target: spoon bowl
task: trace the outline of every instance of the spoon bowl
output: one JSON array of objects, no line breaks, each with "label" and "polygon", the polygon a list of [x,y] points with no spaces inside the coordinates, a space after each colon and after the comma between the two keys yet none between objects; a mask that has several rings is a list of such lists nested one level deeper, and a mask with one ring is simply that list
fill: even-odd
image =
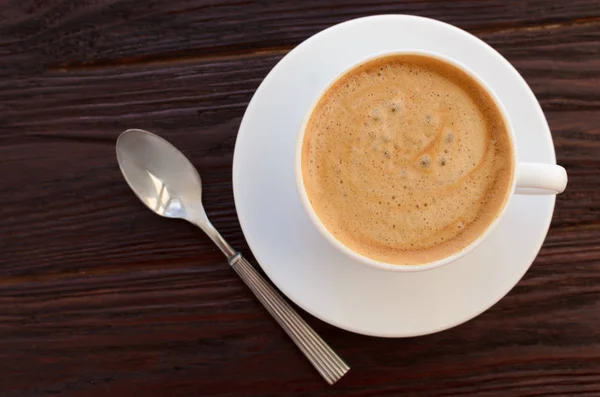
[{"label": "spoon bowl", "polygon": [[117,140],[116,149],[118,162],[125,179],[139,199],[150,209],[157,214],[165,217],[185,219],[195,224],[204,223],[207,219],[202,204],[202,189],[201,178],[196,169],[182,153],[167,141],[158,136],[139,129],[129,129],[121,134]]}]

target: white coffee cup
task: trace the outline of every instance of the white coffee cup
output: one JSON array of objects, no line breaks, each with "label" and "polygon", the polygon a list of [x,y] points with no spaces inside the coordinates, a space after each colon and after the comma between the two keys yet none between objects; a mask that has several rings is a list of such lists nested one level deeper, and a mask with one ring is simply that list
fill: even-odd
[{"label": "white coffee cup", "polygon": [[[302,204],[310,219],[322,235],[336,248],[359,262],[379,269],[395,271],[424,271],[448,264],[460,258],[470,252],[488,236],[506,213],[508,198],[514,194],[558,194],[564,191],[567,183],[567,174],[564,168],[556,164],[517,162],[516,155],[518,150],[513,127],[510,117],[502,103],[489,85],[464,65],[446,56],[426,51],[412,50],[385,52],[365,59],[347,68],[333,79],[309,109],[297,136],[295,155],[295,176],[297,188]],[[482,87],[486,90],[495,103],[505,121],[512,149],[512,157],[514,174],[503,206],[494,220],[472,243],[455,253],[438,260],[416,265],[399,265],[378,261],[360,254],[344,245],[329,232],[315,212],[310,203],[304,184],[301,163],[301,152],[307,124],[314,109],[324,93],[328,91],[332,84],[341,77],[361,64],[378,58],[402,54],[408,54],[421,55],[439,59],[460,69],[469,75]]]}]

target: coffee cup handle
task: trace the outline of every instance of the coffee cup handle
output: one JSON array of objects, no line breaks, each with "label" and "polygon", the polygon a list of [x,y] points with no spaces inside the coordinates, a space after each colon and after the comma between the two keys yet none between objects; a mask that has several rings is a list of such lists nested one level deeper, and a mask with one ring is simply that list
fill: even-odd
[{"label": "coffee cup handle", "polygon": [[548,194],[558,194],[563,192],[566,187],[568,181],[566,170],[561,166],[553,164],[520,162],[518,164],[516,178],[516,194],[535,194],[539,195]]}]

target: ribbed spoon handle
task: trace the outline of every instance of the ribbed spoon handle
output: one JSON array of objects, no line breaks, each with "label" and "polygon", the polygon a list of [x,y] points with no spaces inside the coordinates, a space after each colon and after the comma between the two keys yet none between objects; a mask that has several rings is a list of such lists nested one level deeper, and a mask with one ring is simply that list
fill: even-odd
[{"label": "ribbed spoon handle", "polygon": [[255,269],[247,260],[238,254],[231,262],[232,267],[275,319],[291,338],[327,382],[331,385],[340,379],[350,368],[295,311],[281,296]]}]

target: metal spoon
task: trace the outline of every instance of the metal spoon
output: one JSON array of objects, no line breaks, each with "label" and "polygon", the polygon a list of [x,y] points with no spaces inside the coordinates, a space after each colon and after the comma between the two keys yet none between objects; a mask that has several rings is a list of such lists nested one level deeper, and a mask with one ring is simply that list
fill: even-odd
[{"label": "metal spoon", "polygon": [[207,234],[226,256],[230,265],[296,344],[317,370],[329,384],[333,384],[343,376],[350,368],[288,304],[270,284],[237,252],[228,244],[209,221],[202,204],[202,188],[200,175],[187,158],[172,145],[160,137],[149,132],[137,129],[129,129],[121,134],[117,140],[116,151],[118,162],[125,179],[138,198],[150,209],[163,217],[184,219],[197,226]]}]

